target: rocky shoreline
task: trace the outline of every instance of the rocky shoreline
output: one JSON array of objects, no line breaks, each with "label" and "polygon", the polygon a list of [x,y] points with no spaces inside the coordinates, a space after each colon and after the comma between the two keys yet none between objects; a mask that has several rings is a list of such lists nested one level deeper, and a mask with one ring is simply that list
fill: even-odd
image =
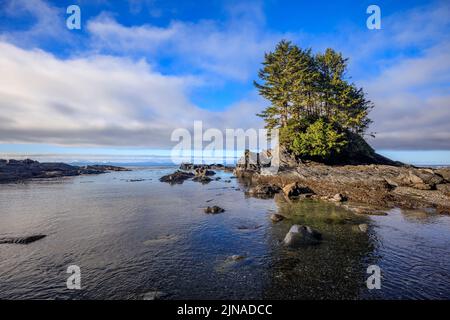
[{"label": "rocky shoreline", "polygon": [[130,171],[128,169],[121,167],[106,165],[99,165],[77,166],[70,165],[63,163],[40,163],[40,162],[28,159],[22,160],[14,160],[12,159],[8,160],[0,159],[0,183],[12,183],[25,181],[31,179],[35,179],[52,178],[83,175],[96,174],[101,174],[112,171]]},{"label": "rocky shoreline", "polygon": [[[450,168],[420,168],[391,161],[387,164],[337,165],[327,165],[310,161],[297,161],[282,153],[277,160],[277,171],[269,170],[270,163],[260,164],[260,159],[266,159],[271,156],[265,152],[256,155],[250,152],[239,160],[233,172],[236,177],[247,186],[245,191],[247,195],[262,198],[282,197],[288,201],[307,198],[330,201],[358,214],[377,215],[383,215],[390,209],[396,207],[406,209],[421,209],[442,214],[450,214]],[[189,179],[206,183],[213,180],[209,177],[215,174],[213,169],[231,171],[230,167],[226,167],[214,165],[204,165],[182,164],[179,170],[172,174],[162,177],[159,181],[171,183],[181,183]]]},{"label": "rocky shoreline", "polygon": [[429,209],[444,214],[450,214],[450,168],[421,168],[397,163],[396,165],[388,164],[340,165],[327,165],[310,161],[298,162],[281,153],[280,159],[276,159],[279,166],[277,172],[268,171],[269,164],[262,165],[258,160],[253,162],[248,159],[262,159],[269,156],[264,153],[258,154],[248,154],[239,160],[234,172],[237,177],[249,181],[251,186],[247,193],[259,196],[272,196],[279,193],[287,198],[296,197],[305,197],[330,201],[361,214],[382,214],[383,210],[395,207],[410,209]]}]

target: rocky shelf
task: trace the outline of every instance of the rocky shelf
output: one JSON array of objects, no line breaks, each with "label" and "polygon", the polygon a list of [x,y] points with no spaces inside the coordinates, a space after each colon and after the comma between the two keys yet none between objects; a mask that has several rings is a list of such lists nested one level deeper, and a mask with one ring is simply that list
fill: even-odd
[{"label": "rocky shelf", "polygon": [[129,169],[107,165],[99,165],[77,166],[70,165],[63,163],[40,163],[40,162],[28,159],[24,160],[6,160],[0,159],[0,183],[9,183],[18,182],[31,179],[54,178],[58,177],[75,176],[89,174],[100,174],[112,171],[129,171]]},{"label": "rocky shelf", "polygon": [[[258,154],[248,153],[238,161],[234,174],[239,178],[248,180],[252,187],[248,191],[249,195],[266,196],[272,196],[277,193],[286,195],[290,192],[295,192],[297,197],[302,196],[333,201],[340,204],[344,202],[369,204],[370,211],[376,212],[376,209],[397,207],[410,209],[423,208],[431,208],[440,213],[450,214],[450,168],[420,168],[399,163],[379,164],[344,165],[328,165],[310,161],[299,161],[291,158],[284,152],[279,152],[277,160],[277,171],[270,168],[271,162],[266,161],[262,165],[259,159],[268,159],[272,156],[267,151]],[[363,209],[345,205],[356,211]]]}]

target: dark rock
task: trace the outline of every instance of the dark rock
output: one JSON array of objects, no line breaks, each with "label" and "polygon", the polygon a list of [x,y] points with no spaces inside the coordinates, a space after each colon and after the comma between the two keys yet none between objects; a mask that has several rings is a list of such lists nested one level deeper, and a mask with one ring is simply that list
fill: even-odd
[{"label": "dark rock", "polygon": [[304,186],[301,186],[298,182],[294,182],[289,184],[288,184],[283,187],[283,193],[289,198],[299,197],[302,194],[311,194],[315,193],[309,188]]},{"label": "dark rock", "polygon": [[16,160],[12,159],[10,160],[4,160],[0,161],[0,183],[5,183],[21,181],[29,179],[52,178],[83,175],[90,174],[101,174],[110,171],[128,171],[128,169],[111,166],[88,166],[82,167],[74,166],[63,163],[41,163],[29,159],[23,160]]},{"label": "dark rock", "polygon": [[317,231],[313,229],[308,226],[293,225],[288,232],[285,237],[283,241],[284,245],[295,248],[304,245],[309,245],[316,244],[320,243],[322,239],[322,235]]},{"label": "dark rock", "polygon": [[191,178],[194,177],[194,174],[192,173],[180,171],[176,171],[175,173],[169,174],[164,176],[159,179],[162,182],[164,182],[172,184],[181,184],[186,180]]},{"label": "dark rock", "polygon": [[31,243],[39,240],[46,237],[46,235],[31,235],[33,236],[21,237],[16,237],[0,238],[0,244],[29,244]]},{"label": "dark rock", "polygon": [[209,206],[204,209],[204,212],[208,214],[216,214],[221,213],[225,211],[224,209],[215,205],[213,206]]},{"label": "dark rock", "polygon": [[131,171],[131,170],[127,168],[109,165],[89,165],[87,166],[81,167],[81,170],[89,170],[106,171]]},{"label": "dark rock", "polygon": [[194,170],[194,174],[197,176],[210,176],[215,175],[215,172],[211,170],[209,170],[205,167],[199,167],[201,168],[197,168]]}]

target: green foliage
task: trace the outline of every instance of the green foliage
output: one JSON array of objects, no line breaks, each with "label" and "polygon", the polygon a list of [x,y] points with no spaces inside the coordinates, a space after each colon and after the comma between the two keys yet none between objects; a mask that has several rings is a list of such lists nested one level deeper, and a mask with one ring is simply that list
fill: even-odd
[{"label": "green foliage", "polygon": [[325,159],[341,151],[346,142],[347,133],[363,135],[371,122],[367,115],[373,106],[371,102],[365,98],[364,91],[348,81],[345,77],[347,68],[347,59],[343,58],[342,54],[328,48],[324,53],[314,55],[310,49],[304,50],[290,42],[282,40],[276,47],[275,51],[266,54],[262,69],[258,72],[262,83],[254,82],[261,95],[272,103],[259,114],[265,121],[267,129],[280,129],[280,143],[286,146],[297,155],[305,157],[318,157]]},{"label": "green foliage", "polygon": [[316,157],[323,159],[329,158],[334,153],[338,153],[346,146],[347,142],[345,138],[345,133],[338,133],[331,124],[325,123],[323,119],[319,119],[308,127],[305,132],[299,132],[294,136],[291,148],[294,153],[301,156]]}]

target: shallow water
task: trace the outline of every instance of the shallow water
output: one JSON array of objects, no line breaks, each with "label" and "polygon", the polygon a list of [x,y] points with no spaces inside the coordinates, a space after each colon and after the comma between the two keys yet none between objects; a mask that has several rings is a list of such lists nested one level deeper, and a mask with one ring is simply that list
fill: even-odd
[{"label": "shallow water", "polygon": [[[0,245],[0,299],[141,299],[146,292],[163,291],[168,299],[244,299],[263,298],[286,299],[345,299],[409,298],[450,299],[450,217],[414,212],[391,211],[388,216],[359,217],[332,204],[309,200],[296,203],[246,197],[239,181],[223,182],[231,175],[219,172],[222,180],[203,185],[192,181],[173,186],[157,181],[162,175],[172,172],[175,168],[143,168],[128,172],[116,172],[95,176],[84,176],[16,184],[0,185],[0,237],[47,234],[46,238],[28,245]],[[293,250],[285,248],[279,243],[293,223],[306,224],[320,231],[324,239],[322,244]],[[382,270],[381,290],[368,290],[366,286],[366,268],[374,263]],[[69,290],[66,286],[68,265],[78,265],[81,269],[82,290]],[[202,208],[208,205],[218,205],[226,209],[223,214],[205,215]],[[274,225],[268,216],[276,211],[284,214],[290,218]],[[357,223],[369,223],[369,232],[365,234],[354,230]],[[243,255],[245,259],[234,261],[228,258],[233,255]]]}]

